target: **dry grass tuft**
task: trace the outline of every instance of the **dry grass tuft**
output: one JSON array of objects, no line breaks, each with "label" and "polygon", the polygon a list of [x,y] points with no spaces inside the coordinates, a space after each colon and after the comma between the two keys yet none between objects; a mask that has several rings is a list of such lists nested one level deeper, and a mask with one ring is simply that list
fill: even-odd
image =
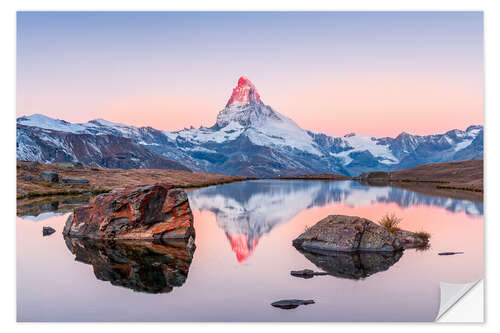
[{"label": "dry grass tuft", "polygon": [[380,219],[378,223],[383,227],[387,229],[391,232],[401,230],[398,226],[401,222],[404,219],[397,217],[394,213],[388,214],[390,213],[387,213]]},{"label": "dry grass tuft", "polygon": [[416,236],[424,241],[426,242],[424,243],[428,243],[431,237],[431,234],[425,231],[421,230],[422,231],[415,232],[415,234]]}]

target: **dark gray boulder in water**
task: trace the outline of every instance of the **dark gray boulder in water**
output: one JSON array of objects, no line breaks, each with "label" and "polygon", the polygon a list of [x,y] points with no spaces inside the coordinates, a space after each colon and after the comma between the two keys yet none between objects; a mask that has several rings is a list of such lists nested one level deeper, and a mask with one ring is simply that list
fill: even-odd
[{"label": "dark gray boulder in water", "polygon": [[322,253],[326,251],[356,252],[356,251],[379,252],[392,252],[402,250],[408,248],[417,248],[427,246],[427,240],[421,238],[409,231],[391,232],[386,228],[379,225],[367,219],[355,216],[337,215],[330,215],[320,221],[293,240],[292,244],[296,247],[306,251]]},{"label": "dark gray boulder in water", "polygon": [[53,234],[56,230],[51,227],[48,227],[44,226],[43,229],[43,236],[47,236]]},{"label": "dark gray boulder in water", "polygon": [[[330,215],[309,228],[293,241],[293,245],[309,260],[319,268],[330,275],[342,278],[355,279],[365,278],[376,273],[387,270],[399,260],[403,254],[403,250],[409,248],[427,248],[428,240],[412,232],[401,230],[392,232],[385,228],[367,219],[354,216],[336,215]],[[302,271],[306,278],[311,271]]]},{"label": "dark gray boulder in water", "polygon": [[307,305],[316,303],[312,300],[305,300],[292,299],[288,300],[282,300],[271,303],[272,307],[277,307],[283,309],[292,309],[296,308],[301,305]]}]

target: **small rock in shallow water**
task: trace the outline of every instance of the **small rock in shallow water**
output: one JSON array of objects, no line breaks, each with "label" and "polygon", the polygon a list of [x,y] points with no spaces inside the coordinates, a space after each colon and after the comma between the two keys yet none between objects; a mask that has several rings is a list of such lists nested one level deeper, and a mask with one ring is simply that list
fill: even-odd
[{"label": "small rock in shallow water", "polygon": [[50,227],[45,227],[44,225],[43,230],[43,236],[47,236],[53,234],[56,230]]},{"label": "small rock in shallow water", "polygon": [[438,253],[438,255],[453,255],[458,254],[462,254],[465,252],[440,252],[442,253]]},{"label": "small rock in shallow water", "polygon": [[293,271],[292,270],[290,274],[293,276],[307,279],[311,278],[317,275],[326,275],[329,273],[323,272],[315,272],[311,270],[307,269],[303,269],[305,270]]},{"label": "small rock in shallow water", "polygon": [[293,299],[289,300],[282,300],[271,303],[272,307],[277,307],[283,309],[292,309],[296,308],[300,305],[307,305],[316,303],[312,300],[302,300]]}]

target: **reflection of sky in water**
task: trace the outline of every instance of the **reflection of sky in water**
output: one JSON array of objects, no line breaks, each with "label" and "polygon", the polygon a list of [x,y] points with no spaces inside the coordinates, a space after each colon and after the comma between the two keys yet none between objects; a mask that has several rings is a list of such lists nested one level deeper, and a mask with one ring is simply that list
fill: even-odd
[{"label": "reflection of sky in water", "polygon": [[62,215],[65,213],[55,212],[45,212],[35,216],[26,215],[24,216],[20,216],[24,219],[30,220],[33,221],[42,221],[49,218],[56,216]]},{"label": "reflection of sky in water", "polygon": [[455,213],[463,212],[471,216],[479,216],[483,214],[483,203],[464,200],[430,196],[398,188],[365,186],[353,181],[326,182],[312,181],[294,181],[260,180],[241,183],[235,183],[201,189],[189,193],[189,200],[192,209],[207,210],[213,212],[220,227],[224,229],[227,237],[240,262],[246,260],[254,250],[262,234],[270,232],[276,225],[289,221],[301,211],[315,207],[321,207],[334,203],[342,203],[351,207],[369,206],[378,203],[394,203],[403,208],[415,206],[422,206],[439,207]]},{"label": "reflection of sky in water", "polygon": [[[124,286],[144,281],[165,281],[127,273],[126,264],[132,262],[135,272],[157,272],[156,263],[126,255],[127,260],[115,256],[116,252],[107,252],[111,265],[102,266],[94,255],[100,256],[105,249],[89,253],[88,264],[75,260],[75,255],[68,250],[61,234],[67,214],[50,216],[41,223],[22,218],[17,219],[17,301],[18,320],[93,321],[398,321],[433,321],[439,307],[439,282],[462,283],[480,279],[483,274],[483,207],[481,203],[428,196],[403,190],[384,187],[366,187],[352,182],[278,181],[251,181],[189,191],[196,232],[196,249],[185,281],[170,292],[157,295],[134,291]],[[387,212],[393,212],[404,219],[401,228],[414,231],[423,230],[431,233],[431,248],[427,251],[406,250],[399,258],[360,258],[361,265],[355,264],[350,271],[339,274],[337,267],[360,260],[352,256],[333,258],[306,257],[290,244],[304,229],[330,214],[357,215],[376,221]],[[287,298],[314,299],[316,304],[287,311],[270,307],[271,302]],[[330,275],[306,280],[291,276],[289,271],[298,269],[327,270]],[[56,233],[47,237],[42,236],[42,225],[56,228]],[[463,255],[442,257],[436,254],[445,251],[464,251]],[[105,273],[109,280],[99,279]],[[141,266],[153,264],[153,269]],[[109,281],[121,281],[115,286]]]},{"label": "reflection of sky in water", "polygon": [[[244,212],[249,215],[258,214],[262,211],[266,211],[266,215],[277,213],[269,209],[275,206],[285,207],[286,214],[290,214],[290,211],[299,211],[306,208],[319,207],[336,202],[342,202],[353,207],[368,205],[380,202],[395,203],[401,207],[409,207],[417,205],[440,207],[456,213],[464,212],[469,215],[483,215],[483,203],[449,198],[425,195],[407,190],[390,187],[376,187],[362,185],[354,181],[325,182],[309,181],[278,181],[261,180],[241,183],[234,183],[197,190],[189,193],[190,203],[193,209],[204,209],[216,211],[225,211],[229,214],[239,214]],[[290,217],[285,215],[284,219]]]}]

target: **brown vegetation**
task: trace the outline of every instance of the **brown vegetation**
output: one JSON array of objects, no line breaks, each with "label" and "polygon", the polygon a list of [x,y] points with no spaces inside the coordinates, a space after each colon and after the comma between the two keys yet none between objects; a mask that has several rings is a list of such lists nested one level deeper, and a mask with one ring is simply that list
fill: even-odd
[{"label": "brown vegetation", "polygon": [[483,159],[476,159],[474,160],[429,164],[392,172],[375,172],[365,173],[358,177],[352,178],[373,186],[384,186],[388,185],[406,189],[428,195],[453,197],[453,198],[479,201],[483,200]]},{"label": "brown vegetation", "polygon": [[381,226],[386,228],[387,229],[391,232],[402,230],[397,226],[401,223],[402,219],[402,218],[397,217],[393,212],[392,214],[386,213],[378,222]]},{"label": "brown vegetation", "polygon": [[431,237],[431,234],[425,231],[421,230],[422,231],[415,232],[415,235],[420,238],[424,240],[427,244],[428,243]]},{"label": "brown vegetation", "polygon": [[439,163],[422,165],[407,169],[390,172],[375,172],[362,174],[360,179],[365,179],[369,181],[381,181],[413,183],[429,183],[440,184],[436,187],[443,189],[447,188],[477,191],[483,192],[483,160],[481,159],[463,161]]},{"label": "brown vegetation", "polygon": [[[21,192],[26,192],[30,197],[52,195],[73,195],[85,193],[97,194],[109,191],[114,188],[127,187],[142,184],[152,184],[162,182],[167,182],[183,188],[197,187],[201,187],[245,180],[247,179],[243,177],[222,175],[218,174],[198,173],[194,173],[186,171],[172,170],[142,169],[129,169],[131,170],[117,169],[95,168],[85,167],[80,169],[70,165],[36,163],[36,167],[33,167],[34,162],[21,162],[17,161],[17,199],[27,196]],[[82,185],[67,185],[60,182],[56,183],[48,182],[39,179],[40,172],[45,170],[52,170],[58,173],[60,179],[67,177],[83,178],[88,179],[90,183],[88,186]],[[34,179],[26,180],[30,178],[28,174],[34,176]]]}]

